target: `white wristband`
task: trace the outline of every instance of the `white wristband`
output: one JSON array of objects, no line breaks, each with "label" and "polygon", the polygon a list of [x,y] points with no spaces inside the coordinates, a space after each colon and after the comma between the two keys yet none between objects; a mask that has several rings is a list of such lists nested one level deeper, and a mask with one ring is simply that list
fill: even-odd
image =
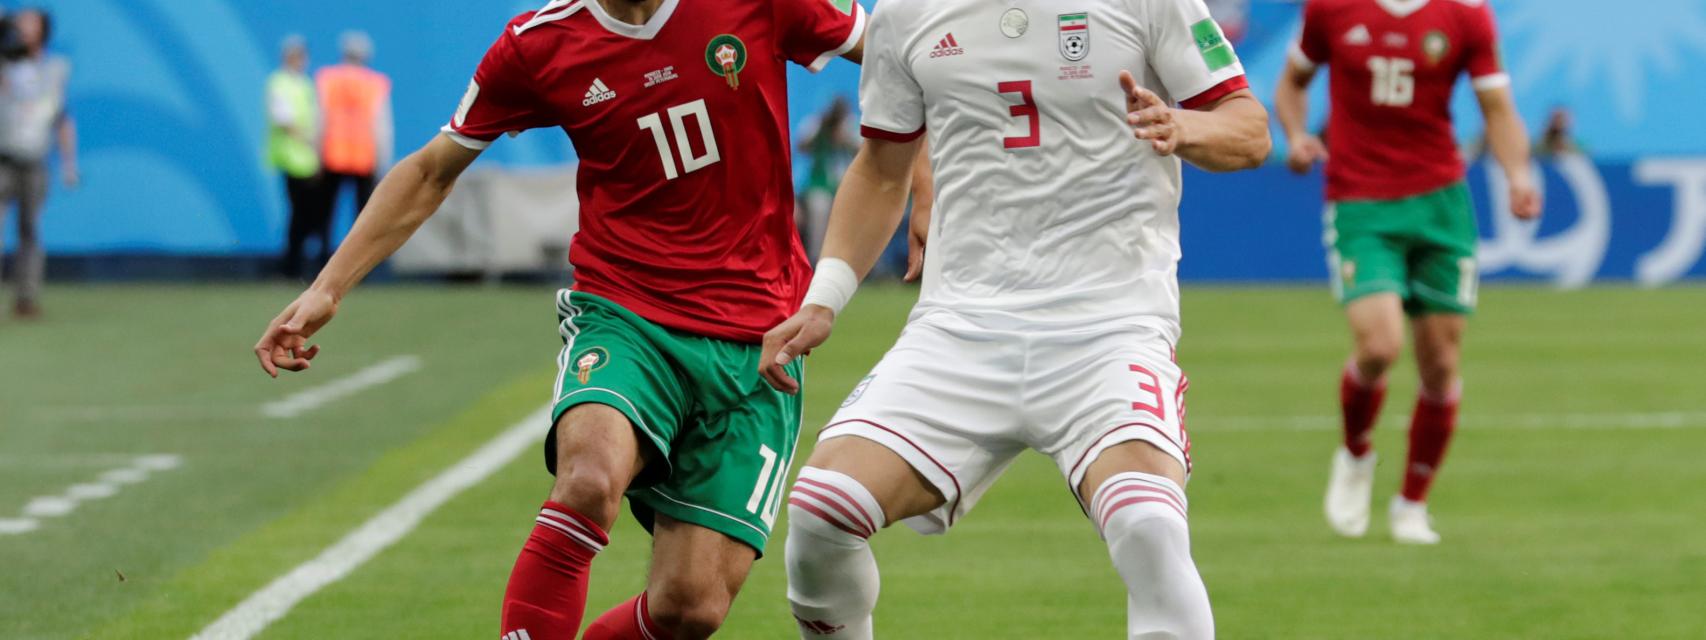
[{"label": "white wristband", "polygon": [[854,295],[860,281],[854,270],[843,260],[836,258],[823,258],[818,264],[813,278],[801,306],[814,304],[828,308],[838,315]]}]

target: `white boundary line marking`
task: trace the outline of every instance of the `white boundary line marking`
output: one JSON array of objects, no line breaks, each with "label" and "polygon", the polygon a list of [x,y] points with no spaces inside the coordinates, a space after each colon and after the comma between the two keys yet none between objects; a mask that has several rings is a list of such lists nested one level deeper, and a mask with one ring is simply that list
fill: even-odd
[{"label": "white boundary line marking", "polygon": [[314,558],[298,566],[251,595],[194,636],[191,640],[245,640],[253,637],[284,616],[297,604],[319,590],[343,578],[415,529],[425,518],[452,498],[487,478],[538,442],[548,427],[551,407],[545,406],[511,426],[467,457],[411,491],[395,503],[371,518]]},{"label": "white boundary line marking", "polygon": [[261,412],[264,416],[272,418],[288,418],[295,417],[368,388],[385,384],[422,368],[422,361],[418,356],[405,355],[390,358],[351,374],[262,405]]},{"label": "white boundary line marking", "polygon": [[98,481],[74,484],[58,495],[36,496],[24,505],[18,518],[0,518],[0,536],[25,534],[40,529],[43,519],[68,516],[83,502],[108,498],[117,494],[124,485],[144,482],[151,473],[174,469],[183,462],[179,456],[171,454],[149,454],[125,457],[127,465],[111,469],[101,474]]}]

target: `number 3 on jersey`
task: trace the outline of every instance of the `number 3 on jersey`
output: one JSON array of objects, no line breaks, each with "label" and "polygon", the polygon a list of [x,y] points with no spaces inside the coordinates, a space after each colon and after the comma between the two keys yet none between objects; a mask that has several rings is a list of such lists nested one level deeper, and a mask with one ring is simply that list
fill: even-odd
[{"label": "number 3 on jersey", "polygon": [[[676,151],[672,151],[669,138],[666,134],[662,114],[652,113],[637,119],[638,128],[650,131],[656,144],[666,179],[673,180],[684,174],[693,172],[720,161],[720,154],[704,100],[699,100],[671,107],[665,111],[669,117],[669,127],[673,132],[675,149],[679,150],[680,170],[677,170]],[[695,156],[687,128],[687,120],[691,116],[700,132],[702,152]]]},{"label": "number 3 on jersey", "polygon": [[1023,118],[1028,122],[1029,135],[1003,137],[1004,148],[1011,149],[1027,148],[1040,146],[1040,113],[1033,96],[1031,80],[999,82],[997,87],[998,93],[1005,94],[1019,93],[1020,103],[1009,106],[1009,114],[1015,118]]}]

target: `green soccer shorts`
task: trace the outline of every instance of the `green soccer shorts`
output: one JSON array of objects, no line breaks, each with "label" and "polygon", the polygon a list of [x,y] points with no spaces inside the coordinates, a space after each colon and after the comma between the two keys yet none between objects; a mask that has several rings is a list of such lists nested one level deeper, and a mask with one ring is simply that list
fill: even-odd
[{"label": "green soccer shorts", "polygon": [[[555,474],[556,422],[570,408],[587,403],[605,404],[627,416],[641,442],[657,455],[626,492],[633,514],[650,532],[656,513],[713,530],[751,546],[761,555],[782,502],[802,420],[802,397],[773,390],[758,374],[759,345],[737,343],[673,330],[657,325],[604,298],[582,292],[558,292],[559,331],[565,343],[559,355],[552,428],[544,444],[547,469]],[[803,362],[797,359],[786,370],[803,383]]]},{"label": "green soccer shorts", "polygon": [[1461,181],[1445,188],[1417,196],[1393,200],[1345,201],[1328,203],[1324,223],[1333,291],[1342,305],[1369,295],[1390,292],[1398,295],[1408,316],[1472,313],[1476,305],[1478,277],[1475,255],[1478,238],[1478,229],[1467,187]]}]

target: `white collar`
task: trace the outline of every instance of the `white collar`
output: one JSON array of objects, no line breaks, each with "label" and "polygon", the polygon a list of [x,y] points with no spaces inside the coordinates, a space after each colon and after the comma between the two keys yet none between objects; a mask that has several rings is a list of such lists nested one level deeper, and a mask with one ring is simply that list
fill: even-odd
[{"label": "white collar", "polygon": [[618,35],[641,40],[652,40],[668,20],[678,4],[680,0],[664,0],[654,15],[643,25],[635,25],[617,19],[608,14],[599,0],[584,0],[584,3],[599,23],[607,30]]},{"label": "white collar", "polygon": [[[1379,5],[1394,16],[1399,18],[1403,18],[1414,13],[1424,7],[1430,0],[1375,0]],[[588,0],[595,4],[597,0]]]}]

